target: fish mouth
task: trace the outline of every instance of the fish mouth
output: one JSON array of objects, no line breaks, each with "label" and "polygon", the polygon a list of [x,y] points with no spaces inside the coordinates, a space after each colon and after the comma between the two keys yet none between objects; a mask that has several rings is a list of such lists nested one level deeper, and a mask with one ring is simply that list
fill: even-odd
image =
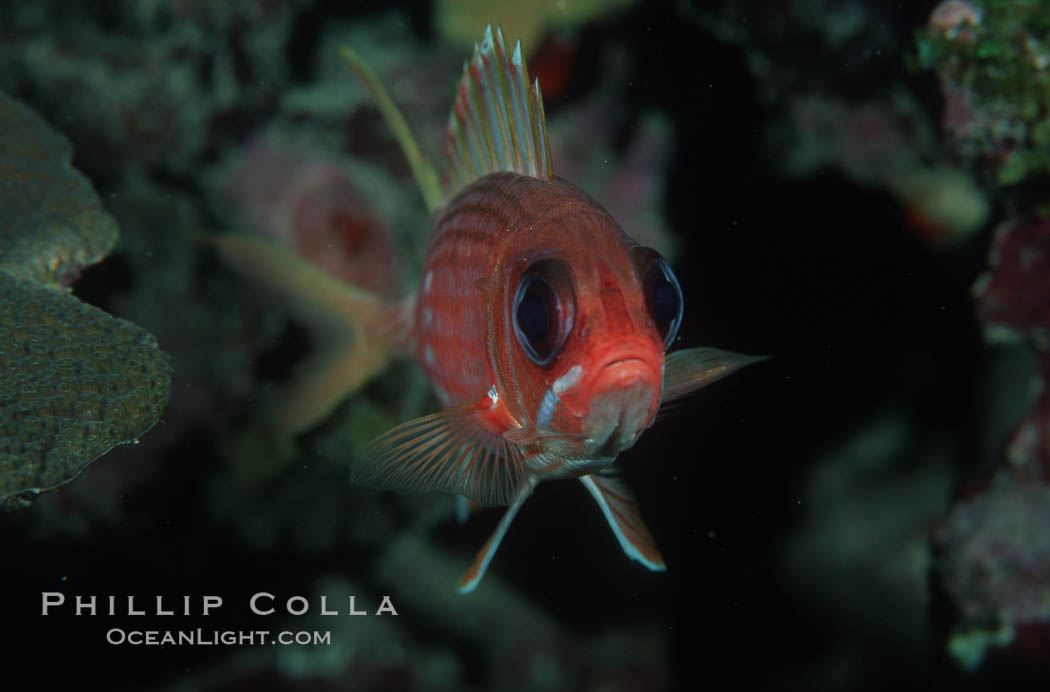
[{"label": "fish mouth", "polygon": [[609,359],[598,369],[589,389],[593,392],[600,393],[616,387],[630,388],[637,382],[645,382],[650,384],[654,382],[660,382],[659,372],[649,361],[636,355],[621,355]]},{"label": "fish mouth", "polygon": [[582,426],[586,434],[588,451],[592,456],[613,457],[634,444],[641,432],[651,424],[658,406],[661,379],[659,371],[646,359],[633,355],[618,355],[606,361],[597,372],[589,388],[592,395],[589,409]]},{"label": "fish mouth", "polygon": [[614,359],[604,364],[601,369],[603,369],[622,363],[628,363],[635,362],[647,365],[646,361],[637,356],[626,356]]}]

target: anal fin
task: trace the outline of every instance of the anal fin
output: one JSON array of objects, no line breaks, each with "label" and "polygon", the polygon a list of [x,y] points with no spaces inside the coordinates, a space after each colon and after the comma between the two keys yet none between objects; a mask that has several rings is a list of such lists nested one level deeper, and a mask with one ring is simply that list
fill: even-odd
[{"label": "anal fin", "polygon": [[580,478],[598,504],[627,556],[640,562],[652,571],[662,571],[666,569],[663,559],[654,542],[638,511],[637,504],[632,492],[620,479],[594,474],[590,474]]}]

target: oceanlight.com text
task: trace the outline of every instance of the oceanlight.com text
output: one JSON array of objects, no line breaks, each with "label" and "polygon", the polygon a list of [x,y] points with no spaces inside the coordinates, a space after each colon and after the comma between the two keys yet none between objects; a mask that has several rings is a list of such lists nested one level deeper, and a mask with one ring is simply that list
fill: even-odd
[{"label": "oceanlight.com text", "polygon": [[271,645],[294,646],[327,646],[331,644],[331,631],[281,631],[276,633],[266,630],[216,630],[200,628],[181,630],[140,630],[117,628],[112,628],[106,631],[106,640],[110,645],[119,646],[248,646]]}]

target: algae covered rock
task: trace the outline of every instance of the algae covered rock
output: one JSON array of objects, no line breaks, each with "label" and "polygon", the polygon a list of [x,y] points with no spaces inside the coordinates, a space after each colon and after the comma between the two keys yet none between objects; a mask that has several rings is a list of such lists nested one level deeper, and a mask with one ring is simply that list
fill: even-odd
[{"label": "algae covered rock", "polygon": [[117,224],[103,209],[89,182],[70,165],[71,149],[65,139],[27,108],[0,93],[0,505],[8,507],[24,503],[30,496],[72,480],[89,464],[117,444],[133,441],[157,422],[171,391],[171,365],[150,332],[79,301],[65,289],[84,268],[105,256],[118,240]]}]

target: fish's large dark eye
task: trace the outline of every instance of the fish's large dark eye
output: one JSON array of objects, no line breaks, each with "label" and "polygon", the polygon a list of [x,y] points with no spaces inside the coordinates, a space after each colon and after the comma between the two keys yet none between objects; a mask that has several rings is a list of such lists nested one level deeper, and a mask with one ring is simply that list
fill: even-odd
[{"label": "fish's large dark eye", "polygon": [[643,278],[643,287],[647,308],[665,344],[665,348],[669,348],[673,343],[681,323],[683,311],[683,301],[680,287],[675,276],[664,259],[656,255],[650,263]]},{"label": "fish's large dark eye", "polygon": [[524,352],[533,362],[542,367],[550,364],[563,346],[571,330],[575,306],[567,267],[558,260],[541,260],[528,268],[520,280],[515,294],[512,317],[516,337]]}]

